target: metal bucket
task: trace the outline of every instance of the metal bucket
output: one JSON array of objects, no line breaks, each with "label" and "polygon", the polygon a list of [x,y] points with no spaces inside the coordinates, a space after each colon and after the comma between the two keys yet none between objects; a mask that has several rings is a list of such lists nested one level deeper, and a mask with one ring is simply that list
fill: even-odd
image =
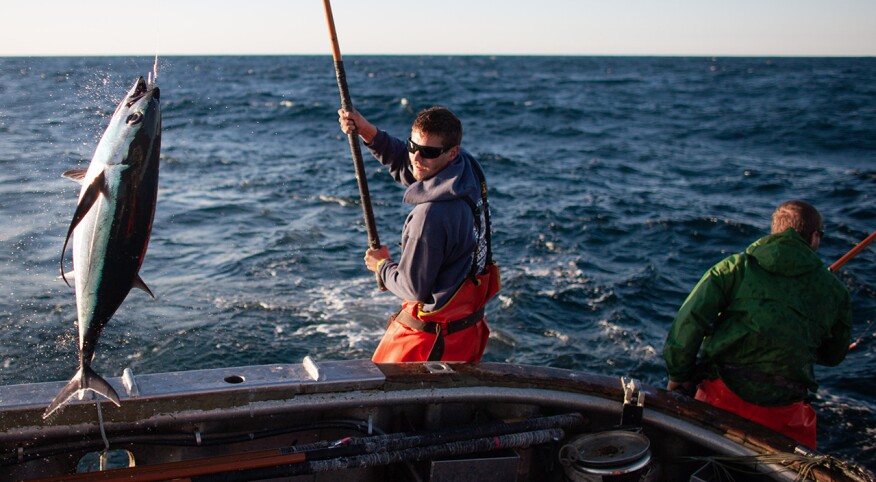
[{"label": "metal bucket", "polygon": [[649,480],[651,456],[649,439],[641,433],[617,430],[582,435],[573,439],[561,449],[559,455],[567,480],[574,482],[641,482]]}]

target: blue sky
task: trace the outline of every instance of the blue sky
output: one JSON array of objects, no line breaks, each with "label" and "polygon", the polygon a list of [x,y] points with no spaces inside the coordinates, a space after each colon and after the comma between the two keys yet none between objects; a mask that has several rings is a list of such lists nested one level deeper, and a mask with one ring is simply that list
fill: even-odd
[{"label": "blue sky", "polygon": [[[343,54],[467,54],[656,55],[876,56],[876,0],[519,0],[381,0],[377,1],[333,0],[332,5]],[[0,21],[0,56],[21,55],[155,55],[203,54],[331,54],[322,0],[156,0],[152,2],[29,0],[6,1]]]}]

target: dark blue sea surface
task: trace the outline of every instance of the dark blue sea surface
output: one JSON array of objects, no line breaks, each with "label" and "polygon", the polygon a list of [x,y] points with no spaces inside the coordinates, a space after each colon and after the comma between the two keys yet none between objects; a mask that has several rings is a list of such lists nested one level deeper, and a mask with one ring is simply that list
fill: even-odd
[{"label": "dark blue sea surface", "polygon": [[[492,332],[484,359],[582,370],[614,376],[632,376],[661,388],[667,381],[660,350],[674,315],[696,281],[713,264],[768,232],[770,212],[782,201],[798,198],[813,202],[826,217],[826,236],[818,253],[829,264],[876,229],[876,58],[827,58],[394,57],[348,56],[345,63],[354,105],[381,128],[405,138],[416,110],[439,103],[451,107],[465,123],[464,146],[480,159],[489,179],[493,213],[495,257],[502,268],[503,290],[486,309]],[[306,354],[319,360],[369,358],[398,302],[391,294],[378,292],[362,261],[367,242],[349,148],[337,124],[338,94],[331,56],[283,57],[164,57],[157,64],[164,123],[159,196],[151,242],[141,274],[158,299],[134,290],[102,333],[93,367],[104,376],[120,376],[125,366],[142,373],[274,363],[299,363]],[[78,365],[74,291],[57,278],[61,247],[76,204],[79,186],[59,176],[65,170],[87,165],[114,108],[134,80],[152,70],[153,58],[0,58],[0,385],[67,380]],[[855,348],[838,368],[818,368],[819,449],[876,468],[876,249],[873,245],[837,273],[853,296]],[[401,204],[402,191],[366,152],[366,168],[381,240],[396,257],[401,226],[409,207]]]}]

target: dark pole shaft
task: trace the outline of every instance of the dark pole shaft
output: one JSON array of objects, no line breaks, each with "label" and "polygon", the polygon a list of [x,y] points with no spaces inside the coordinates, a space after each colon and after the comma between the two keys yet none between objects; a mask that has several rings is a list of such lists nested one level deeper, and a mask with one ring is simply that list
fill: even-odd
[{"label": "dark pole shaft", "polygon": [[[355,128],[347,135],[354,164],[354,169],[360,195],[360,199],[370,248],[375,249],[380,248],[380,243],[373,212],[359,141],[358,130]],[[326,17],[332,44],[332,50],[337,81],[343,110],[350,112],[354,111],[346,79],[346,75],[340,50],[331,7],[329,0],[323,0]],[[386,289],[377,272],[377,280],[380,290],[385,291]]]}]

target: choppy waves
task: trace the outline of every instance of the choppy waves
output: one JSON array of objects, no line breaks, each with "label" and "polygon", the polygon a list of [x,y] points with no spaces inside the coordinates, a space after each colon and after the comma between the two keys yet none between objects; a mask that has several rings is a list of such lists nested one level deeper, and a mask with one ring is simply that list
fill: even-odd
[{"label": "choppy waves", "polygon": [[[661,388],[666,383],[661,351],[667,328],[685,296],[708,267],[766,233],[773,206],[791,197],[810,200],[825,213],[827,236],[819,253],[827,263],[836,260],[876,227],[876,96],[874,59],[443,57],[353,57],[345,61],[354,104],[380,127],[404,138],[417,109],[437,104],[450,106],[465,123],[464,145],[481,160],[488,175],[493,211],[495,257],[502,269],[503,290],[486,311],[493,331],[484,359],[630,375]],[[118,376],[125,366],[143,372],[299,361],[306,355],[325,359],[368,358],[397,302],[389,293],[378,293],[361,260],[367,244],[348,145],[337,124],[338,93],[330,58],[318,57],[176,57],[159,59],[164,121],[160,191],[152,239],[141,274],[158,298],[132,293],[103,333],[94,365],[107,376]],[[59,177],[64,170],[86,165],[115,103],[135,78],[151,70],[153,58],[0,59],[0,291],[0,384],[66,379],[75,367],[74,292],[55,279],[63,238],[75,205],[77,186]],[[838,273],[853,295],[856,337],[863,341],[839,368],[819,368],[820,448],[875,466],[871,380],[876,369],[876,250],[870,248]],[[365,152],[366,169],[381,240],[395,256],[402,222],[409,208],[401,204],[401,191]]]}]

